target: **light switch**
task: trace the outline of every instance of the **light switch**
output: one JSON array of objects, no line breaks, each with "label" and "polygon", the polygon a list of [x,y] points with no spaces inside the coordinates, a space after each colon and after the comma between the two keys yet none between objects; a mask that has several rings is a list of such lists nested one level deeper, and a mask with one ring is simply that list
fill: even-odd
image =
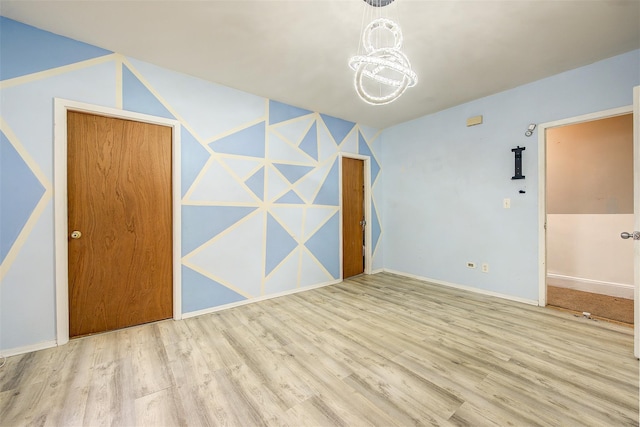
[{"label": "light switch", "polygon": [[511,202],[510,198],[505,198],[503,201],[503,208],[508,209],[510,208]]}]

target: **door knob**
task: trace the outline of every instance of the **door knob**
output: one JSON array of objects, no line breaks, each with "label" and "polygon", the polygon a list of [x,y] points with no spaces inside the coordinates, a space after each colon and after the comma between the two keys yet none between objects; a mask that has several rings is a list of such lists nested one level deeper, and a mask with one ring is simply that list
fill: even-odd
[{"label": "door knob", "polygon": [[81,237],[82,233],[80,231],[76,230],[71,233],[71,238],[74,239],[79,239]]},{"label": "door knob", "polygon": [[620,236],[621,236],[622,239],[626,239],[633,238],[633,240],[640,240],[640,233],[639,231],[635,231],[631,233],[627,232],[622,232]]}]

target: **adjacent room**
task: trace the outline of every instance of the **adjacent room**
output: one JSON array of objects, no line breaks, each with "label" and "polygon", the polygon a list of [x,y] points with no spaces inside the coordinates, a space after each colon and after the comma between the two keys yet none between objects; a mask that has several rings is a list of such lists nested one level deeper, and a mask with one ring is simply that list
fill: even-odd
[{"label": "adjacent room", "polygon": [[640,1],[420,1],[416,0],[222,1],[0,1],[0,426],[45,425],[76,426],[272,425],[347,426],[468,425],[639,426],[640,277]]}]

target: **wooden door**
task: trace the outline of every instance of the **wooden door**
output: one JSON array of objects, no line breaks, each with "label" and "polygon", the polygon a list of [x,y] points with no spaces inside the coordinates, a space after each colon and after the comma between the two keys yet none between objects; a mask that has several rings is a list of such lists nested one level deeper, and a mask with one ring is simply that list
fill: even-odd
[{"label": "wooden door", "polygon": [[[69,111],[67,117],[68,219],[69,321],[70,337],[96,333],[172,317],[173,300],[172,268],[172,129],[169,127]],[[74,230],[82,233],[79,237],[73,235]]]},{"label": "wooden door", "polygon": [[364,272],[364,221],[364,161],[355,159],[343,157],[342,162],[342,198],[343,220],[343,278],[350,277]]}]

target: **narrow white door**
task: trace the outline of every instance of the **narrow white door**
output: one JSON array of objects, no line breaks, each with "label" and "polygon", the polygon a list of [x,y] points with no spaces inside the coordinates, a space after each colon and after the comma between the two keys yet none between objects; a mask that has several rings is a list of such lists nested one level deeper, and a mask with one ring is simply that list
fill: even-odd
[{"label": "narrow white door", "polygon": [[[634,88],[634,150],[634,230],[640,231],[640,85]],[[636,357],[640,359],[640,241],[634,240],[634,336],[634,353]]]}]

